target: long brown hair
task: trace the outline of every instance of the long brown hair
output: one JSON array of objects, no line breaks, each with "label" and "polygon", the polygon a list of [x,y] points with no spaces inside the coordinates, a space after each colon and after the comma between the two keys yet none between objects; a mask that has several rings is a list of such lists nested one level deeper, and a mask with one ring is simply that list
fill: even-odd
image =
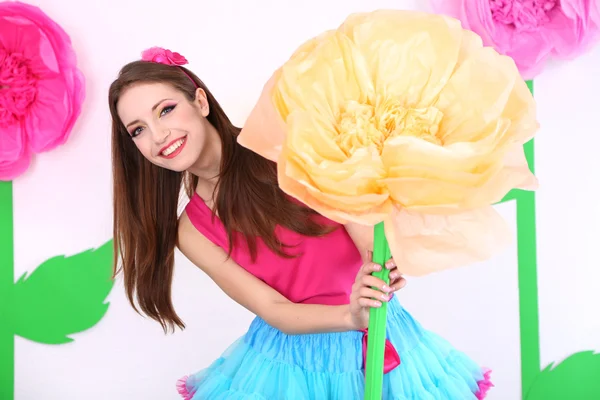
[{"label": "long brown hair", "polygon": [[[175,311],[171,299],[171,287],[174,265],[174,252],[177,240],[178,224],[178,206],[182,187],[191,198],[199,179],[187,172],[176,172],[156,166],[143,157],[136,147],[117,113],[117,104],[123,91],[137,83],[166,83],[185,94],[191,102],[195,99],[196,88],[190,79],[206,92],[210,110],[207,119],[218,131],[222,145],[222,158],[215,199],[216,211],[228,233],[230,254],[234,245],[233,232],[240,232],[244,237],[253,258],[256,259],[256,238],[260,237],[271,250],[284,257],[294,256],[286,252],[287,245],[279,241],[275,235],[275,227],[279,225],[306,236],[321,236],[331,231],[331,227],[318,224],[313,218],[314,212],[289,200],[277,185],[276,164],[237,144],[236,139],[241,129],[234,126],[212,94],[200,79],[188,69],[149,62],[136,61],[124,66],[109,90],[109,104],[112,120],[112,146],[114,213],[114,275],[123,272],[125,289],[129,301],[136,311],[144,313],[161,324],[164,329],[184,328],[184,324]],[[135,299],[140,304],[136,308]]]}]

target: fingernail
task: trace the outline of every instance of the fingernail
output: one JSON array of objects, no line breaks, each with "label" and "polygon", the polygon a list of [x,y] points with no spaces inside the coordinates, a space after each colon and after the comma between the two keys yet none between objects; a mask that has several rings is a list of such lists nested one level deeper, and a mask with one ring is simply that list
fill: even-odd
[{"label": "fingernail", "polygon": [[381,302],[377,301],[373,301],[373,307],[377,307],[377,308],[381,307],[382,303],[381,305]]},{"label": "fingernail", "polygon": [[387,269],[393,269],[394,267],[394,263],[390,261],[387,261],[385,265]]},{"label": "fingernail", "polygon": [[394,272],[395,273],[391,273],[389,276],[390,280],[391,278],[392,280],[397,278],[397,274]]},{"label": "fingernail", "polygon": [[382,294],[381,297],[383,300],[387,302],[388,300],[389,302],[389,296],[386,294]]},{"label": "fingernail", "polygon": [[382,290],[387,293],[389,293],[391,290],[391,288],[386,285],[384,285],[383,287],[382,285]]},{"label": "fingernail", "polygon": [[381,266],[378,264],[374,264],[374,269],[375,271],[379,271],[381,270]]}]

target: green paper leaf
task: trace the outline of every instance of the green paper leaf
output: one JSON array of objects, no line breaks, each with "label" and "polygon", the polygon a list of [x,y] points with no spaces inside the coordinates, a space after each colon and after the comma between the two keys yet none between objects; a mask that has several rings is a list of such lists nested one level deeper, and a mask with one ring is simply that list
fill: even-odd
[{"label": "green paper leaf", "polygon": [[88,329],[97,323],[105,314],[109,305],[105,300],[113,286],[112,273],[113,251],[112,239],[97,249],[90,249],[70,257],[60,256],[54,257],[44,262],[28,276],[24,273],[14,285],[13,294],[12,324],[14,334],[36,342],[48,344],[61,344],[71,342],[69,335]]},{"label": "green paper leaf", "polygon": [[571,355],[559,364],[552,363],[545,368],[537,377],[527,394],[526,400],[561,400],[574,399],[572,400],[600,399],[600,358],[600,354],[589,351],[585,351]]}]

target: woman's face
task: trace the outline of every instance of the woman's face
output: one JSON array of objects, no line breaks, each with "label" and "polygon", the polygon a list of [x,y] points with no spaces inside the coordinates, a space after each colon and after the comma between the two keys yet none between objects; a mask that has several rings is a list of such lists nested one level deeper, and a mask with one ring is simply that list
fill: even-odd
[{"label": "woman's face", "polygon": [[198,161],[208,142],[212,126],[205,118],[209,112],[208,103],[205,92],[201,89],[197,89],[195,101],[190,102],[182,92],[167,84],[157,83],[144,83],[131,86],[123,92],[117,104],[117,110],[121,120],[139,151],[151,162],[161,167],[176,171],[183,171],[188,169]]}]

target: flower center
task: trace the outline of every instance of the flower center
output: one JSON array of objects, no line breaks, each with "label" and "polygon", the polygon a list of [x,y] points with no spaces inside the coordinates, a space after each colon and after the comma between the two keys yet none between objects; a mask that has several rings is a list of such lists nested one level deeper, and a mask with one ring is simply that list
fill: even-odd
[{"label": "flower center", "polygon": [[36,99],[37,91],[37,78],[31,70],[29,60],[19,53],[10,53],[0,47],[0,104],[3,108],[0,111],[0,125],[8,126],[16,121],[21,119],[28,113],[29,109]]},{"label": "flower center", "polygon": [[398,100],[378,98],[373,102],[362,103],[354,101],[347,102],[339,112],[337,120],[337,130],[338,136],[334,139],[347,156],[351,156],[357,149],[375,146],[381,155],[384,144],[388,139],[402,135],[407,136],[413,136],[440,145],[444,143],[436,136],[443,114],[436,107],[416,108],[405,108]]},{"label": "flower center", "polygon": [[493,18],[496,22],[514,26],[519,31],[533,31],[549,21],[548,13],[558,5],[559,0],[490,0],[490,4]]}]

